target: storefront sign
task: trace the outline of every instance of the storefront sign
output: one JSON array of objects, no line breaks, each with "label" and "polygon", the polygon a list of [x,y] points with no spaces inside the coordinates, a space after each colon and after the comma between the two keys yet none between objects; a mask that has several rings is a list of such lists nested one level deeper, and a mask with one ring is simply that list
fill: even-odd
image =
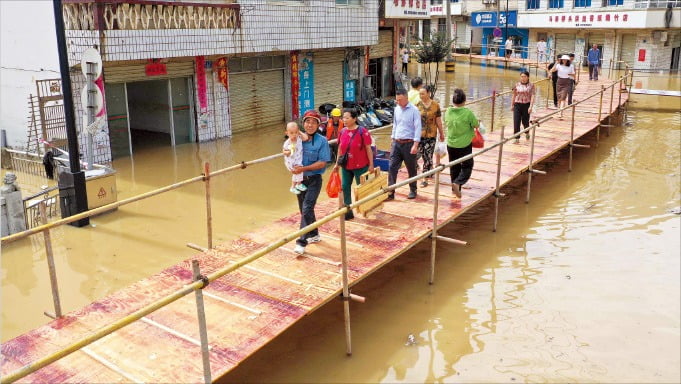
[{"label": "storefront sign", "polygon": [[145,66],[145,72],[146,76],[152,76],[167,75],[167,69],[166,64],[162,63],[157,59],[149,59],[147,64]]},{"label": "storefront sign", "polygon": [[[446,3],[441,5],[431,5],[430,10],[430,16],[446,16]],[[462,3],[457,0],[450,0],[450,15],[462,15]]]},{"label": "storefront sign", "polygon": [[410,19],[426,19],[430,18],[429,8],[428,6],[429,0],[385,0],[385,18]]},{"label": "storefront sign", "polygon": [[356,81],[354,80],[345,80],[344,85],[344,101],[348,101],[353,102],[355,101],[355,85]]},{"label": "storefront sign", "polygon": [[299,99],[298,101],[299,89],[300,84],[299,80],[298,51],[293,51],[290,53],[291,67],[291,88],[292,110],[292,115],[293,119],[298,119],[300,116]]},{"label": "storefront sign", "polygon": [[471,16],[471,27],[505,27],[508,22],[508,27],[515,27],[517,24],[517,11],[511,11],[507,12],[474,12]]},{"label": "storefront sign", "polygon": [[638,61],[641,62],[645,62],[646,52],[646,50],[644,49],[639,49],[638,54]]},{"label": "storefront sign", "polygon": [[199,104],[200,111],[203,112],[207,111],[208,107],[207,94],[207,86],[205,72],[205,60],[204,56],[195,56],[196,64],[196,71],[197,89],[197,93]]},{"label": "storefront sign", "polygon": [[298,71],[300,88],[299,95],[299,101],[300,111],[304,113],[309,110],[314,108],[314,71],[313,54],[310,51],[299,58],[299,62]]},{"label": "storefront sign", "polygon": [[228,58],[224,57],[220,58],[216,61],[216,70],[218,81],[224,86],[227,91],[229,91],[229,87],[228,70],[227,66]]},{"label": "storefront sign", "polygon": [[544,28],[598,28],[619,29],[646,28],[646,18],[645,13],[635,12],[584,12],[576,13],[548,13],[527,15],[527,14],[520,15],[519,24],[520,27]]}]

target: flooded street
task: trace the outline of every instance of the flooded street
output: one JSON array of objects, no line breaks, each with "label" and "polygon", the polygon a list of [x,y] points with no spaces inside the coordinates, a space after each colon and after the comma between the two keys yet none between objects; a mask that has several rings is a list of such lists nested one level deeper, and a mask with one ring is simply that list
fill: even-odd
[{"label": "flooded street", "polygon": [[[497,232],[492,232],[494,203],[490,200],[443,229],[443,235],[470,242],[467,247],[439,244],[435,284],[428,285],[430,243],[425,241],[352,288],[354,293],[367,297],[366,304],[351,303],[353,357],[346,357],[341,301],[330,303],[297,324],[218,382],[681,382],[681,307],[680,216],[669,211],[681,207],[681,102],[680,98],[633,95],[626,124],[601,137],[598,147],[593,133],[580,140],[592,148],[576,148],[572,172],[568,172],[567,151],[540,166],[548,175],[534,177],[530,204],[525,204],[525,179],[504,190]],[[90,228],[61,227],[52,232],[62,305],[68,313],[194,255],[185,243],[206,244],[204,184],[199,183],[120,208],[115,212],[92,218]],[[283,138],[283,126],[209,143],[145,149],[132,157],[115,161],[119,200],[199,175],[206,160],[213,170],[279,152]],[[220,244],[297,210],[282,159],[277,159],[212,179],[214,244]],[[42,235],[2,247],[2,342],[49,322],[42,313],[53,309]],[[461,87],[475,100],[510,88],[518,78],[518,71],[457,63],[456,74],[440,74],[439,99],[449,99],[452,87]],[[634,80],[634,87],[679,90],[680,76],[641,75]],[[512,124],[509,97],[497,103],[495,127]],[[389,131],[376,131],[379,149],[388,148]],[[489,103],[471,107],[488,124]],[[547,87],[538,87],[542,103]]]}]

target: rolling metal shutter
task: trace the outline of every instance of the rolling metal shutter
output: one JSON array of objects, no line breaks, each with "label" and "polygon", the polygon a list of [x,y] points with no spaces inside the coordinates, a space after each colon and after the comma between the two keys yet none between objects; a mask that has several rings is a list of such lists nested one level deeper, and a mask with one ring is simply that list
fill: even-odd
[{"label": "rolling metal shutter", "polygon": [[329,103],[338,105],[342,104],[343,98],[343,62],[345,53],[344,50],[330,50],[332,51],[314,52],[314,100],[315,108],[324,103]]},{"label": "rolling metal shutter", "polygon": [[556,34],[555,39],[556,37],[556,45],[555,43],[556,51],[556,55],[561,55],[565,54],[574,53],[575,45],[575,36],[570,34]]},{"label": "rolling metal shutter", "polygon": [[166,63],[167,75],[147,76],[145,72],[145,67],[146,63],[122,65],[118,65],[111,63],[104,63],[103,69],[106,83],[113,83],[135,82],[139,81],[154,80],[183,77],[189,77],[194,75],[194,61],[183,61],[179,62],[170,62]]},{"label": "rolling metal shutter", "polygon": [[456,47],[469,47],[470,43],[470,28],[467,28],[467,22],[462,22],[456,21]]},{"label": "rolling metal shutter", "polygon": [[393,30],[379,30],[379,35],[378,44],[370,46],[370,58],[374,58],[391,57],[393,53]]},{"label": "rolling metal shutter", "polygon": [[[620,49],[620,60],[624,61],[630,68],[634,67],[636,56],[636,52],[637,36],[633,34],[626,34],[622,36],[622,41]],[[622,65],[621,68],[625,68]]]},{"label": "rolling metal shutter", "polygon": [[229,79],[231,120],[233,133],[240,132],[283,123],[285,119],[284,100],[284,73],[281,69],[259,72],[241,73],[230,75]]}]

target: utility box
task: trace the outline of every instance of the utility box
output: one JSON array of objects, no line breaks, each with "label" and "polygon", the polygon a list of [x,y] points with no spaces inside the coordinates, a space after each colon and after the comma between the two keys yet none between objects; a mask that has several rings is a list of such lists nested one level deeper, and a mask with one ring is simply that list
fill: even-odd
[{"label": "utility box", "polygon": [[[85,175],[85,184],[88,203],[88,210],[100,207],[117,201],[117,192],[115,174],[114,170],[107,168],[96,169],[84,171]],[[62,213],[62,217],[68,217],[76,214],[75,197],[73,175],[64,168],[60,168],[58,180],[60,207]]]},{"label": "utility box", "polygon": [[86,191],[88,203],[88,209],[91,210],[117,201],[116,173],[113,169],[106,168],[85,171],[86,183]]}]

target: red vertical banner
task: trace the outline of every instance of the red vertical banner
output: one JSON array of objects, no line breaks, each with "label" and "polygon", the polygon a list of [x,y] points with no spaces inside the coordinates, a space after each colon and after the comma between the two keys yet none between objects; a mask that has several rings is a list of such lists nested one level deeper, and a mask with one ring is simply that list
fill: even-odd
[{"label": "red vertical banner", "polygon": [[222,57],[216,61],[216,66],[217,76],[220,83],[224,86],[227,91],[229,91],[229,83],[227,63],[227,57]]},{"label": "red vertical banner", "polygon": [[207,111],[208,109],[207,92],[207,88],[205,72],[205,60],[204,56],[196,56],[195,59],[196,64],[197,90],[200,111],[203,113]]},{"label": "red vertical banner", "polygon": [[638,54],[638,61],[641,62],[645,62],[646,54],[646,50],[644,49],[639,49]]},{"label": "red vertical banner", "polygon": [[370,48],[369,46],[365,46],[365,56],[364,71],[364,75],[367,76],[369,75],[369,70],[370,52]]},{"label": "red vertical banner", "polygon": [[298,51],[291,51],[290,55],[291,71],[291,91],[292,111],[292,115],[293,119],[298,119],[300,114],[299,109],[298,101],[299,97],[299,86],[298,59]]}]

